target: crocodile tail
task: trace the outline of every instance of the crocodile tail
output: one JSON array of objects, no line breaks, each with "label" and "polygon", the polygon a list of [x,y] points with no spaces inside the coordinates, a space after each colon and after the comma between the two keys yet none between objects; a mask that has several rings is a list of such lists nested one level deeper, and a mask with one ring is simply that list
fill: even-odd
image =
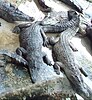
[{"label": "crocodile tail", "polygon": [[28,70],[29,76],[30,78],[32,83],[35,83],[36,81],[36,77],[35,79],[34,75],[31,74],[33,73],[32,70],[28,65]]},{"label": "crocodile tail", "polygon": [[[84,100],[92,100],[92,89],[85,83],[83,84],[82,85],[79,89],[78,86],[76,90],[75,90],[78,95],[79,94]],[[75,87],[73,88],[75,89]]]},{"label": "crocodile tail", "polygon": [[8,63],[9,62],[15,62],[13,63],[17,62],[15,63],[20,63],[26,66],[28,65],[27,61],[19,55],[15,53],[12,52],[11,54],[8,50],[0,50],[0,55],[5,55],[5,57],[7,57],[11,58],[11,61],[8,60],[10,59],[6,59]]}]

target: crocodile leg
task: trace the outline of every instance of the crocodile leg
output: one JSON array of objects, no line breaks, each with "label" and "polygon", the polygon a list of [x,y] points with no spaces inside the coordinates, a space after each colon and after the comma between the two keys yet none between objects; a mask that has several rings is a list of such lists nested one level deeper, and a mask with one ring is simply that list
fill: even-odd
[{"label": "crocodile leg", "polygon": [[53,36],[51,37],[46,38],[48,39],[49,45],[53,46],[54,45],[58,42],[59,39],[58,38],[54,38]]},{"label": "crocodile leg", "polygon": [[31,26],[33,24],[31,23],[28,23],[24,24],[20,24],[14,27],[15,28],[11,31],[14,33],[18,33],[19,34],[20,33],[22,28],[26,28]]},{"label": "crocodile leg", "polygon": [[43,60],[47,65],[52,66],[52,64],[50,60],[45,52],[43,52]]},{"label": "crocodile leg", "polygon": [[75,52],[79,50],[74,46],[72,42],[69,42],[69,45],[74,52]]},{"label": "crocodile leg", "polygon": [[43,39],[43,46],[47,46],[48,45],[48,41],[47,37],[44,32],[42,28],[40,31]]},{"label": "crocodile leg", "polygon": [[[0,50],[0,55],[6,55],[4,56],[10,58],[10,59],[6,59],[8,63],[9,62],[18,63],[22,64],[26,66],[28,65],[27,61],[23,58],[15,53],[11,52],[13,53],[11,53],[6,50]],[[9,60],[11,59],[11,61]]]},{"label": "crocodile leg", "polygon": [[27,52],[23,47],[19,47],[16,49],[16,53],[24,58],[26,58]]},{"label": "crocodile leg", "polygon": [[54,70],[56,73],[57,74],[59,75],[61,70],[65,71],[63,70],[65,66],[63,63],[59,62],[55,62],[53,66]]}]

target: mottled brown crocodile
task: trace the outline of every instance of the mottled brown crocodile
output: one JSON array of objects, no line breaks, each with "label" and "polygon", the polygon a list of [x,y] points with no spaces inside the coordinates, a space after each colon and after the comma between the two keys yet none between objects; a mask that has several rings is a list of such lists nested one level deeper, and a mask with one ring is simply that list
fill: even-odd
[{"label": "mottled brown crocodile", "polygon": [[[60,34],[60,36],[59,41],[53,41],[53,39],[49,39],[50,43],[52,46],[52,55],[55,62],[53,67],[54,67],[56,73],[58,74],[60,73],[60,69],[63,70],[68,79],[69,80],[72,87],[76,93],[80,95],[80,96],[84,98],[84,100],[92,100],[92,92],[91,88],[84,83],[81,73],[79,69],[79,65],[77,64],[76,63],[72,48],[71,48],[69,44],[70,44],[69,42],[73,36],[75,36],[77,31],[77,27],[73,26],[75,27],[69,28],[67,29]],[[78,26],[78,23],[77,24]]]},{"label": "mottled brown crocodile", "polygon": [[44,32],[51,32],[55,33],[64,31],[65,30],[70,27],[75,26],[76,26],[79,18],[78,17],[77,15],[76,17],[76,12],[72,10],[70,10],[66,13],[65,11],[65,15],[64,12],[59,12],[62,13],[63,13],[62,16],[63,14],[65,18],[63,18],[65,19],[60,21],[59,19],[61,19],[61,18],[60,14],[59,13],[55,13],[55,14],[59,14],[59,15],[54,16],[56,17],[50,16],[44,17],[46,18],[42,20],[41,24],[43,27]]}]

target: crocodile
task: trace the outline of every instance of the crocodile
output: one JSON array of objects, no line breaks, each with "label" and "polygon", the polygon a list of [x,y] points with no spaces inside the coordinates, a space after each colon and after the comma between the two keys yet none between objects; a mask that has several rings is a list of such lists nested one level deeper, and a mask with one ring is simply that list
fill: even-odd
[{"label": "crocodile", "polygon": [[43,52],[42,51],[42,46],[47,46],[48,43],[46,35],[45,35],[43,30],[42,29],[42,25],[41,27],[40,22],[36,22],[32,24],[28,23],[30,24],[19,25],[15,27],[13,31],[14,33],[18,33],[18,32],[20,33],[19,36],[20,47],[16,49],[17,54],[21,55],[28,63],[28,67],[30,74],[31,79],[33,83],[46,80],[49,79],[49,76],[51,73],[50,69],[47,68],[52,65],[50,60],[48,59],[47,55]]},{"label": "crocodile", "polygon": [[45,4],[45,0],[38,0],[38,2],[42,9],[41,10],[41,11],[46,12],[51,12],[52,11],[50,7],[49,7]]},{"label": "crocodile", "polygon": [[[65,74],[75,92],[80,95],[80,96],[84,98],[84,100],[92,100],[92,91],[90,87],[83,81],[82,74],[79,68],[81,67],[76,63],[74,56],[73,51],[69,44],[70,44],[69,41],[73,38],[71,37],[75,36],[78,30],[78,27],[74,26],[71,28],[69,28],[62,32],[61,33],[58,41],[57,41],[52,38],[48,38],[50,45],[52,45],[52,54],[54,61],[55,62],[53,66],[54,70],[57,73],[55,74],[60,74],[60,69],[62,72],[63,70]],[[78,26],[78,23],[77,24]]]},{"label": "crocodile", "polygon": [[3,0],[0,0],[0,18],[2,18],[7,21],[9,22],[20,21],[34,21],[34,18],[27,15],[22,12],[23,11],[18,10],[18,8],[17,8],[7,1]]},{"label": "crocodile", "polygon": [[78,1],[74,0],[58,0],[68,5],[72,8],[79,12],[80,13],[84,12],[83,11],[83,9],[81,5],[80,6],[81,0],[80,3]]},{"label": "crocodile", "polygon": [[[68,14],[65,12],[65,15],[64,14],[63,15],[66,16],[65,19],[61,21],[59,20],[57,21],[57,18],[59,17],[59,15],[57,15],[56,17],[55,16],[53,21],[53,16],[48,16],[46,17],[42,20],[41,24],[43,27],[42,28],[43,28],[44,32],[50,33],[51,32],[52,33],[53,32],[53,33],[59,33],[67,29],[68,27],[76,26],[77,25],[78,20],[79,19],[78,16],[76,16],[76,12],[72,10],[70,10],[68,11]],[[59,13],[56,13],[59,14]],[[62,12],[61,13],[62,13]],[[61,17],[61,16],[60,17]],[[61,19],[61,18],[60,18]],[[54,21],[54,22],[53,22]]]},{"label": "crocodile", "polygon": [[65,20],[67,23],[68,19],[68,11],[60,11],[58,12],[54,11],[49,13],[48,13],[42,21],[41,24],[44,25],[54,25],[58,23],[59,22],[64,21],[65,18],[67,20]]}]

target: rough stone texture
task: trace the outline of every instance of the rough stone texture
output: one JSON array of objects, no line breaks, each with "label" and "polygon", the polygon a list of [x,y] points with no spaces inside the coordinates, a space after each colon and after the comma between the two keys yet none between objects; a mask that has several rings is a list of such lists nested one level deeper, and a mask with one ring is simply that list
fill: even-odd
[{"label": "rough stone texture", "polygon": [[0,18],[1,25],[0,30],[0,49],[7,49],[12,51],[16,51],[15,50],[19,45],[19,43],[18,34],[13,34],[12,31],[15,25],[16,24],[9,23],[4,20]]},{"label": "rough stone texture", "polygon": [[7,99],[12,100],[10,99],[16,98],[16,100],[22,100],[23,98],[28,96],[33,97],[39,95],[39,96],[42,95],[50,95],[54,97],[55,94],[57,94],[57,96],[64,95],[66,97],[71,97],[72,95],[73,94],[74,94],[72,90],[70,85],[69,84],[68,80],[64,77],[60,77],[60,76],[52,80],[47,81],[47,82],[32,84],[30,80],[29,76],[27,72],[24,68],[20,68],[12,66],[7,65],[7,67],[5,68],[1,68],[0,70],[2,73],[0,75],[0,81],[1,79],[0,86],[0,100]]}]

